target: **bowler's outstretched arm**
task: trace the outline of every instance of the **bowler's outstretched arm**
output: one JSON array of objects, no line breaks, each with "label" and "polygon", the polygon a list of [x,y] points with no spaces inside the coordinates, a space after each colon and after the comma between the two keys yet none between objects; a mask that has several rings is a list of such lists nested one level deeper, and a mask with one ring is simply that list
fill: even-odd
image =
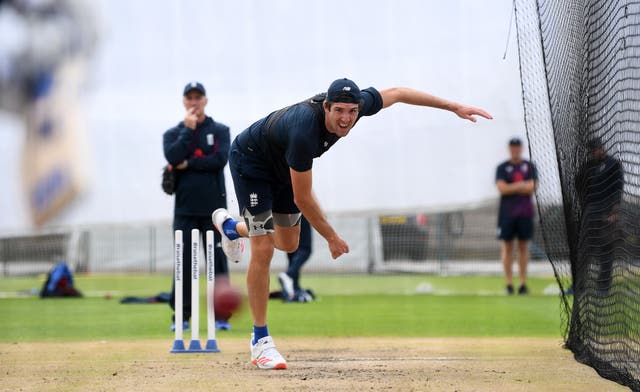
[{"label": "bowler's outstretched arm", "polygon": [[493,119],[489,113],[482,109],[467,105],[447,100],[415,89],[403,87],[394,87],[386,89],[380,91],[383,102],[383,108],[386,108],[396,103],[403,103],[413,105],[431,107],[439,109],[451,111],[461,118],[476,122],[477,120],[474,116],[481,116],[487,119]]}]

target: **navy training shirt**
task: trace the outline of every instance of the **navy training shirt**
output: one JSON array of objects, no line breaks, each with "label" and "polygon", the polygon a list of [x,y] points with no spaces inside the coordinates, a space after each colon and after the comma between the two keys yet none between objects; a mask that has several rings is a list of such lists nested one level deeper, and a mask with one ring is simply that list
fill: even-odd
[{"label": "navy training shirt", "polygon": [[[500,204],[499,219],[509,217],[513,218],[517,217],[532,218],[534,215],[534,211],[532,199],[531,195],[525,195],[514,194],[510,195],[502,195],[500,199]],[[522,160],[519,164],[514,164],[509,161],[505,161],[497,167],[496,174],[496,181],[503,180],[508,184],[513,183],[530,180],[538,180],[537,170],[533,164],[526,160]]]},{"label": "navy training shirt", "polygon": [[621,164],[618,160],[612,157],[607,156],[600,159],[591,159],[585,165],[581,167],[576,178],[576,188],[583,208],[589,207],[591,211],[595,212],[610,213],[621,201],[624,183],[624,176]]},{"label": "navy training shirt", "polygon": [[[328,131],[325,125],[324,116],[324,110],[315,110],[311,105],[318,105],[322,106],[322,102],[312,103],[301,102],[279,111],[274,112],[253,124],[236,138],[236,143],[249,159],[242,164],[247,174],[262,177],[267,174],[273,180],[287,184],[291,183],[289,168],[302,172],[312,169],[313,159],[319,157],[336,143],[340,137]],[[358,114],[356,122],[362,117],[374,115],[382,109],[383,102],[380,94],[374,87],[361,90],[363,105]],[[274,122],[269,120],[280,115]]]},{"label": "navy training shirt", "polygon": [[166,161],[175,166],[187,159],[188,165],[185,170],[180,170],[176,188],[174,214],[176,216],[209,216],[213,210],[226,206],[226,194],[224,174],[223,170],[228,160],[230,134],[229,127],[208,117],[193,130],[186,127],[183,122],[165,132],[163,136],[163,148]]}]

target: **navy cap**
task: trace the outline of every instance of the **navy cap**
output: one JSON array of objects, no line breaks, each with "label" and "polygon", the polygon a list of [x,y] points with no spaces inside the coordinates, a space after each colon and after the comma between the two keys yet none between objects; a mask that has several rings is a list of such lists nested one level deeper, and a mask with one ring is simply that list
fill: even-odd
[{"label": "navy cap", "polygon": [[361,93],[359,87],[352,81],[348,79],[344,78],[333,81],[329,87],[326,98],[328,102],[338,102],[347,103],[360,104],[362,100]]},{"label": "navy cap", "polygon": [[522,141],[520,138],[516,137],[509,139],[509,146],[518,146],[522,145]]},{"label": "navy cap", "polygon": [[185,96],[191,91],[195,90],[206,96],[206,91],[204,87],[201,83],[195,81],[187,84],[184,88],[183,92],[183,96]]}]

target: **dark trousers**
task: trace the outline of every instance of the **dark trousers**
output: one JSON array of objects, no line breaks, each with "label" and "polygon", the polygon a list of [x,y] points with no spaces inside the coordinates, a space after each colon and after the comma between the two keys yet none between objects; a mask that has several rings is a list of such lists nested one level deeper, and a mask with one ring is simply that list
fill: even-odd
[{"label": "dark trousers", "polygon": [[307,220],[302,216],[299,244],[298,249],[294,252],[288,254],[289,264],[286,274],[291,277],[294,283],[294,290],[300,290],[300,286],[299,282],[300,276],[300,270],[310,257],[312,250],[312,232],[311,227]]},{"label": "dark trousers", "polygon": [[[221,246],[221,235],[214,227],[211,217],[189,216],[174,216],[173,230],[179,230],[183,231],[183,285],[183,320],[186,321],[190,319],[192,311],[191,304],[191,229],[198,229],[200,232],[200,246],[202,250],[200,257],[200,267],[201,273],[204,273],[206,266],[205,256],[206,248],[206,230],[213,230],[215,247],[214,245],[215,262],[214,269],[217,282],[221,280],[228,280],[228,266],[226,257],[223,252]],[[175,306],[175,287],[173,282],[170,305],[173,310]]]},{"label": "dark trousers", "polygon": [[[580,240],[578,245],[579,253],[578,277],[574,277],[574,284],[577,284],[581,289],[585,289],[588,281],[593,282],[593,287],[601,292],[606,292],[611,288],[612,280],[613,265],[618,234],[615,222],[608,221],[609,214],[603,213],[597,209],[586,207],[582,218]],[[580,276],[583,280],[580,282],[576,281]]]},{"label": "dark trousers", "polygon": [[596,242],[595,246],[590,247],[590,251],[592,251],[598,265],[597,288],[602,292],[607,291],[611,288],[612,282],[613,263],[615,256],[615,247],[616,243],[615,238],[616,231],[613,223],[603,220],[601,228],[597,231],[603,239]]}]

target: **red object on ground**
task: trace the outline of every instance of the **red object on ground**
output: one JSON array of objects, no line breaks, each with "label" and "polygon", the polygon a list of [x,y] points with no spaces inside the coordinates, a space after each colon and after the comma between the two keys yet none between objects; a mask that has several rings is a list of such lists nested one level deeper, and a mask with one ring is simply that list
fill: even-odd
[{"label": "red object on ground", "polygon": [[242,292],[228,283],[220,283],[216,282],[214,293],[214,306],[216,317],[216,319],[226,319],[230,318],[232,314],[238,310],[242,304]]}]

